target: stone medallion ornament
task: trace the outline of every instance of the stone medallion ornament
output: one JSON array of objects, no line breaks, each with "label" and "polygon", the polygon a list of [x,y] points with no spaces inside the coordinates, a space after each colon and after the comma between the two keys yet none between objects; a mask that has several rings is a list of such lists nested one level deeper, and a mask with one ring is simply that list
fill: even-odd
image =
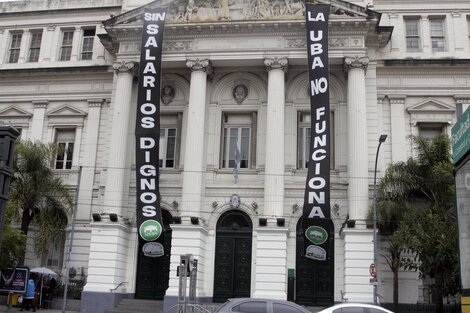
[{"label": "stone medallion ornament", "polygon": [[173,100],[175,95],[175,90],[172,86],[168,85],[164,85],[161,91],[161,96],[160,96],[162,103],[166,105],[170,104]]},{"label": "stone medallion ornament", "polygon": [[235,86],[232,92],[233,97],[238,104],[240,104],[247,98],[248,94],[248,89],[245,85],[241,84],[240,84],[236,86]]},{"label": "stone medallion ornament", "polygon": [[239,208],[240,206],[240,196],[236,194],[233,194],[230,198],[230,207],[236,209],[234,208]]}]

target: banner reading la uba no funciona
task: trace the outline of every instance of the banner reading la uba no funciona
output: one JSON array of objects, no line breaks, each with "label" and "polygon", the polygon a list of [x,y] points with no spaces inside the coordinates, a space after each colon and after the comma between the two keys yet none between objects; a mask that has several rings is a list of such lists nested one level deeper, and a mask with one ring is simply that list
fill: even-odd
[{"label": "banner reading la uba no funciona", "polygon": [[161,63],[164,23],[166,12],[160,9],[153,10],[147,9],[144,13],[144,20],[140,60],[135,137],[136,141],[136,188],[137,200],[136,215],[138,236],[145,256],[154,257],[164,256],[164,230],[160,205],[161,199],[159,191],[159,149],[160,127],[160,97]]},{"label": "banner reading la uba no funciona", "polygon": [[302,226],[304,233],[304,254],[307,258],[319,261],[326,261],[332,252],[330,246],[333,233],[333,225],[330,214],[330,112],[329,89],[328,42],[328,22],[330,5],[313,4],[307,3],[305,16],[306,20],[309,84],[309,88],[311,108],[311,131],[310,154],[304,200]]}]

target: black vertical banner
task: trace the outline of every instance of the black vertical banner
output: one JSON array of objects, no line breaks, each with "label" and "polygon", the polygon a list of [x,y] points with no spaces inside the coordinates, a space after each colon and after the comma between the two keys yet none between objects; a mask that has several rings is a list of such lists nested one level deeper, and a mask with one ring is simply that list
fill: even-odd
[{"label": "black vertical banner", "polygon": [[160,205],[159,180],[159,149],[160,127],[160,91],[162,47],[164,24],[166,12],[162,10],[145,10],[139,72],[137,110],[136,119],[136,184],[137,204],[136,211],[138,236],[143,248],[144,255],[152,257],[161,257],[164,253],[164,232]]},{"label": "black vertical banner", "polygon": [[311,136],[309,162],[304,201],[302,226],[303,224],[305,257],[315,260],[324,261],[330,258],[329,243],[329,237],[333,232],[333,224],[330,217],[330,118],[329,85],[328,42],[328,22],[330,5],[323,5],[306,3],[306,22],[309,80],[309,90],[311,106]]}]

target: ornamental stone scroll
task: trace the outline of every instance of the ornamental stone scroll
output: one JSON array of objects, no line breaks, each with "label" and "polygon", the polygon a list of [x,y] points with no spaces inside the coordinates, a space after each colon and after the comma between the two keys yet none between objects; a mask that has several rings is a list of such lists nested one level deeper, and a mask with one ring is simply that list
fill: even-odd
[{"label": "ornamental stone scroll", "polygon": [[285,57],[275,57],[271,58],[266,58],[264,59],[264,63],[266,67],[266,71],[270,71],[273,69],[280,69],[285,72],[287,72],[288,68],[288,59]]},{"label": "ornamental stone scroll", "polygon": [[347,74],[351,69],[361,69],[365,72],[369,63],[369,57],[367,56],[357,56],[353,57],[346,57],[344,60],[344,70]]},{"label": "ornamental stone scroll", "polygon": [[133,76],[137,76],[139,67],[138,63],[129,61],[124,61],[120,62],[114,62],[112,66],[114,71],[116,75],[118,75],[122,73],[129,73],[133,75]]},{"label": "ornamental stone scroll", "polygon": [[190,71],[201,71],[205,72],[209,75],[211,75],[213,71],[213,68],[208,59],[201,59],[198,58],[194,59],[188,59],[186,63],[186,66],[192,70]]}]

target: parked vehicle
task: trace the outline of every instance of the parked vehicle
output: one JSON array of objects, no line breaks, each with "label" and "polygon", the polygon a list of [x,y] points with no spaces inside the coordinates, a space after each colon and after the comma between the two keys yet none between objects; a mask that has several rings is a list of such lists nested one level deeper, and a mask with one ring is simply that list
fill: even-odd
[{"label": "parked vehicle", "polygon": [[342,303],[335,305],[317,312],[320,313],[394,313],[391,311],[386,309],[379,306],[369,304],[355,303]]},{"label": "parked vehicle", "polygon": [[216,313],[312,313],[304,308],[292,302],[287,301],[283,300],[265,299],[249,298],[234,298],[230,299],[217,309]]}]

